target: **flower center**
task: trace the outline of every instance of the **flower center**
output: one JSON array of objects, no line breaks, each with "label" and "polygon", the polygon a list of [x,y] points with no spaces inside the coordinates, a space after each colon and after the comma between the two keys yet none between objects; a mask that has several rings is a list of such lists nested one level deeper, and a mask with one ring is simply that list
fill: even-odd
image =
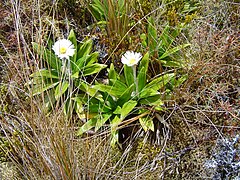
[{"label": "flower center", "polygon": [[135,65],[136,60],[133,58],[129,60],[129,64],[133,65],[134,63]]},{"label": "flower center", "polygon": [[67,50],[67,48],[63,47],[61,47],[60,50],[60,54],[65,54]]}]

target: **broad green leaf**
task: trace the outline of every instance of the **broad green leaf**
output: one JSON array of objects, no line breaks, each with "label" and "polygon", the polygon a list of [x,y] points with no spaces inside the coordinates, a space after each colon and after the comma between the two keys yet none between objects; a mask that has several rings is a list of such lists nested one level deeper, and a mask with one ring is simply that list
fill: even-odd
[{"label": "broad green leaf", "polygon": [[162,33],[159,38],[159,39],[161,43],[159,47],[159,55],[162,55],[169,47],[172,43],[173,42],[173,38],[171,38],[170,29],[169,25],[166,25]]},{"label": "broad green leaf", "polygon": [[121,114],[122,108],[119,106],[117,106],[117,107],[113,113],[116,114]]},{"label": "broad green leaf", "polygon": [[104,5],[100,2],[102,1],[96,0],[94,0],[90,5],[89,3],[89,8],[91,13],[93,16],[97,21],[104,20],[105,18],[104,19],[105,15],[105,10]]},{"label": "broad green leaf", "polygon": [[98,60],[99,52],[94,52],[89,55],[87,55],[87,57],[85,61],[87,67],[88,64],[89,65],[94,64],[92,63],[98,62]]},{"label": "broad green leaf", "polygon": [[105,92],[97,92],[100,93],[102,96],[103,101],[100,102],[102,102],[112,110],[116,108],[116,102],[114,98],[112,96]]},{"label": "broad green leaf", "polygon": [[93,118],[89,120],[82,126],[81,126],[77,133],[77,136],[81,136],[81,135],[94,127],[95,127],[95,126],[97,122],[97,118]]},{"label": "broad green leaf", "polygon": [[154,90],[158,90],[165,86],[171,79],[175,74],[173,73],[168,73],[170,74],[166,74],[157,78],[153,80],[149,83],[147,84],[143,90],[143,92],[145,88],[146,89],[150,88]]},{"label": "broad green leaf", "polygon": [[153,119],[152,118],[147,116],[148,117],[145,117],[139,118],[139,121],[144,130],[145,131],[146,131],[150,130],[154,132],[154,128]]},{"label": "broad green leaf", "polygon": [[142,98],[146,98],[151,96],[155,96],[156,94],[156,96],[160,94],[158,91],[158,90],[150,88],[144,88],[140,93],[139,97],[142,99]]},{"label": "broad green leaf", "polygon": [[122,121],[118,116],[117,114],[112,121],[110,123],[111,127],[111,131],[116,131],[116,130],[118,126]]},{"label": "broad green leaf", "polygon": [[52,70],[44,69],[40,69],[39,71],[35,72],[29,76],[32,77],[36,77],[36,76],[49,78],[52,79],[52,78],[55,79],[59,79],[59,75],[57,71],[53,69]]},{"label": "broad green leaf", "polygon": [[147,38],[146,33],[145,35],[144,33],[140,35],[141,42],[142,46],[146,48],[147,46],[147,41],[146,43]]},{"label": "broad green leaf", "polygon": [[118,131],[111,131],[111,143],[110,143],[113,148],[116,144],[117,142],[118,144],[119,139],[119,135]]},{"label": "broad green leaf", "polygon": [[69,86],[69,83],[66,81],[61,82],[63,83],[60,82],[56,88],[55,91],[55,99],[57,100],[65,93]]},{"label": "broad green leaf", "polygon": [[132,100],[129,101],[125,103],[124,104],[122,108],[120,119],[123,120],[124,120],[127,115],[129,115],[130,112],[134,109],[137,104],[137,102]]},{"label": "broad green leaf", "polygon": [[[109,79],[117,80],[118,75],[117,74],[114,68],[114,67],[113,63],[111,63],[109,71]],[[113,85],[113,83],[111,82],[109,82],[109,85]]]},{"label": "broad green leaf", "polygon": [[53,83],[49,82],[51,83],[45,83],[37,85],[33,87],[33,93],[32,91],[33,95],[33,96],[43,93],[45,91],[54,87],[58,84],[60,83],[58,82]]},{"label": "broad green leaf", "polygon": [[149,53],[146,53],[142,59],[139,66],[138,77],[137,75],[138,83],[138,91],[141,92],[141,90],[145,87],[146,83],[147,73],[149,61]]},{"label": "broad green leaf", "polygon": [[161,94],[156,94],[158,95],[150,96],[149,96],[140,100],[139,103],[145,105],[150,105],[154,104],[160,100],[162,102],[159,102],[159,106],[160,104],[163,105],[163,102],[161,100]]},{"label": "broad green leaf", "polygon": [[122,82],[118,80],[110,79],[109,83],[110,81],[112,85],[114,88],[117,88],[123,92],[129,87],[125,86],[127,85]]},{"label": "broad green leaf", "polygon": [[132,85],[133,83],[134,85],[134,80],[133,71],[132,67],[130,67],[126,65],[124,65],[124,74],[126,83],[128,87]]},{"label": "broad green leaf", "polygon": [[116,97],[120,97],[124,92],[121,91],[121,89],[115,88],[115,87],[102,84],[97,84],[99,85],[94,85],[93,88],[100,91],[105,92],[111,95]]},{"label": "broad green leaf", "polygon": [[97,57],[98,59],[99,54],[98,52],[94,52],[94,53],[89,54],[91,55],[86,55],[78,59],[74,66],[74,72],[78,72],[84,67],[92,64],[96,62],[97,62]]},{"label": "broad green leaf", "polygon": [[107,67],[107,65],[97,63],[93,63],[95,64],[89,65],[87,66],[82,69],[82,74],[85,76],[94,74],[99,72],[103,69]]},{"label": "broad green leaf", "polygon": [[71,76],[72,79],[76,79],[79,78],[79,72],[75,72],[77,73],[73,73]]},{"label": "broad green leaf", "polygon": [[158,58],[161,59],[162,59],[175,53],[182,49],[191,45],[192,44],[183,44],[185,45],[180,45],[171,49],[168,50],[163,54]]},{"label": "broad green leaf", "polygon": [[89,96],[98,98],[102,98],[103,97],[99,94],[97,94],[97,90],[85,82],[83,81],[79,81],[81,82],[76,82],[75,85],[81,90],[89,95]]},{"label": "broad green leaf", "polygon": [[76,52],[77,48],[77,42],[75,34],[73,30],[71,30],[69,34],[68,38],[73,44],[75,49],[75,53],[74,53],[73,57],[71,57],[72,62],[73,60],[73,65],[76,61],[77,56]]},{"label": "broad green leaf", "polygon": [[93,113],[97,113],[101,112],[103,113],[107,113],[111,112],[112,109],[106,105],[106,104],[99,101],[97,104],[91,103],[88,104],[89,110],[89,111]]},{"label": "broad green leaf", "polygon": [[82,118],[82,116],[83,114],[85,118],[83,104],[83,102],[81,97],[78,96],[71,99],[75,101],[75,110],[77,114],[80,119]]},{"label": "broad green leaf", "polygon": [[148,52],[143,56],[142,61],[141,59],[138,69],[139,67],[139,71],[143,68],[145,68],[146,73],[147,72],[149,63],[149,53]]},{"label": "broad green leaf", "polygon": [[150,49],[150,53],[153,54],[154,54],[154,53],[157,49],[158,38],[157,35],[157,28],[155,27],[154,20],[152,16],[151,15],[148,19],[148,46]]},{"label": "broad green leaf", "polygon": [[120,106],[121,106],[131,98],[132,93],[134,90],[135,85],[133,84],[124,91],[123,92],[123,93],[118,99],[116,104]]},{"label": "broad green leaf", "polygon": [[93,43],[91,39],[90,39],[86,41],[85,41],[79,48],[77,52],[77,59],[79,59],[87,55],[89,55],[92,49],[92,45]]},{"label": "broad green leaf", "polygon": [[111,142],[111,146],[113,146],[117,143],[118,143],[119,138],[118,129],[117,131],[118,125],[122,122],[121,120],[118,116],[117,114],[111,122],[110,121],[111,129],[111,135],[112,137]]},{"label": "broad green leaf", "polygon": [[97,124],[96,122],[95,131],[96,131],[105,124],[108,119],[112,116],[111,112],[110,114],[102,114],[98,115]]},{"label": "broad green leaf", "polygon": [[32,44],[33,48],[34,51],[39,55],[49,64],[52,69],[54,69],[59,70],[62,64],[60,60],[50,51],[48,50],[44,47],[33,42]]}]

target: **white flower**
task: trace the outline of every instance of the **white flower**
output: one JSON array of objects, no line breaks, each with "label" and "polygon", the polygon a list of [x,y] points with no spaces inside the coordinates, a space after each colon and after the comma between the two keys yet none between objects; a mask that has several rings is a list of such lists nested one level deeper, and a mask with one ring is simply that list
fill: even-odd
[{"label": "white flower", "polygon": [[128,66],[132,66],[138,64],[138,63],[141,59],[142,57],[141,53],[137,53],[132,51],[126,51],[126,53],[122,56],[121,61],[122,63],[127,65]]},{"label": "white flower", "polygon": [[74,46],[70,40],[65,39],[61,39],[56,42],[55,43],[52,48],[56,55],[61,59],[65,58],[68,59],[69,59],[69,57],[74,55],[75,51]]}]

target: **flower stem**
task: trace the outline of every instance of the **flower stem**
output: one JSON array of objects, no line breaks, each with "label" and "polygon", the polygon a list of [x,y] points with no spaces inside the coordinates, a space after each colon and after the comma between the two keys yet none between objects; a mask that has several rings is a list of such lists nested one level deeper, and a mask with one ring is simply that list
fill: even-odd
[{"label": "flower stem", "polygon": [[138,80],[136,74],[136,65],[134,65],[132,66],[133,72],[134,80],[136,87],[136,92],[137,98],[139,96],[138,87]]}]

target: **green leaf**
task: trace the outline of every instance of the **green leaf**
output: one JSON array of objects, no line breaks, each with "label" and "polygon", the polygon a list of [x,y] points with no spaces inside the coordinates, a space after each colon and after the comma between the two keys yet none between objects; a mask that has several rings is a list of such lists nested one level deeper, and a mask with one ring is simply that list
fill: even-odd
[{"label": "green leaf", "polygon": [[[158,95],[149,96],[140,100],[139,103],[145,105],[150,105],[155,103],[160,100],[161,100],[161,94],[156,94]],[[162,101],[161,106],[163,103]]]},{"label": "green leaf", "polygon": [[98,62],[98,60],[99,52],[94,52],[89,55],[87,55],[87,57],[85,61],[86,66],[89,65],[94,64],[92,63]]},{"label": "green leaf", "polygon": [[162,59],[175,53],[182,49],[191,45],[192,44],[183,44],[185,45],[180,45],[171,49],[168,50],[163,54],[158,58],[161,59]]},{"label": "green leaf", "polygon": [[154,128],[153,119],[150,117],[149,116],[145,117],[139,118],[139,121],[144,130],[145,131],[146,131],[150,130],[154,132]]},{"label": "green leaf", "polygon": [[93,88],[99,91],[105,92],[111,95],[116,97],[120,97],[124,92],[120,90],[122,89],[115,88],[115,87],[102,84],[97,84],[99,85],[94,85]]},{"label": "green leaf", "polygon": [[146,33],[145,35],[144,33],[140,35],[141,42],[142,46],[146,48],[147,46],[147,40],[146,42],[147,38]]},{"label": "green leaf", "polygon": [[120,116],[122,109],[120,106],[117,106],[117,107],[113,113],[115,114],[119,114]]},{"label": "green leaf", "polygon": [[97,59],[99,55],[99,53],[97,52],[93,52],[95,53],[92,53],[89,55],[84,56],[78,59],[74,66],[74,72],[78,72],[84,67],[92,64],[98,61]]},{"label": "green leaf", "polygon": [[102,101],[104,104],[112,109],[115,109],[116,107],[116,102],[113,98],[112,96],[105,92],[100,92],[103,97],[102,99],[104,100]]},{"label": "green leaf", "polygon": [[98,94],[97,95],[97,90],[94,88],[90,86],[90,85],[83,81],[78,82],[76,81],[75,85],[81,90],[89,95],[89,96],[98,98],[102,98],[102,96]]},{"label": "green leaf", "polygon": [[89,8],[91,13],[96,20],[97,21],[104,20],[105,18],[104,19],[105,15],[105,10],[104,5],[100,2],[102,1],[97,0],[94,0],[90,5],[89,3]]},{"label": "green leaf", "polygon": [[76,79],[79,78],[79,72],[75,72],[77,73],[73,73],[71,76],[72,79]]},{"label": "green leaf", "polygon": [[81,126],[77,133],[77,136],[81,136],[81,135],[94,127],[95,127],[95,126],[97,122],[97,118],[93,118],[89,120],[82,126]]},{"label": "green leaf", "polygon": [[82,70],[82,74],[85,76],[94,74],[99,72],[103,69],[107,67],[107,65],[96,63],[89,65],[83,68]]},{"label": "green leaf", "polygon": [[123,90],[123,94],[118,98],[116,105],[117,103],[120,107],[121,106],[130,99],[133,91],[134,91],[134,86],[136,85],[133,84],[124,91]]},{"label": "green leaf", "polygon": [[81,119],[83,114],[84,114],[83,103],[83,101],[81,97],[78,96],[71,99],[75,101],[75,108],[74,108],[79,118]]},{"label": "green leaf", "polygon": [[37,85],[33,87],[33,93],[32,91],[33,95],[33,96],[43,93],[45,91],[54,87],[58,84],[60,83],[58,82],[53,83],[49,82],[50,83],[45,83]]},{"label": "green leaf", "polygon": [[154,20],[152,16],[151,15],[148,19],[148,45],[150,49],[150,53],[153,54],[154,54],[154,53],[157,49],[158,38],[157,35],[157,28],[155,27]]},{"label": "green leaf", "polygon": [[160,92],[159,94],[158,90],[150,88],[144,88],[140,93],[139,97],[142,98],[146,98],[151,96],[160,95]]},{"label": "green leaf", "polygon": [[122,121],[117,115],[116,115],[112,121],[110,123],[111,127],[111,131],[116,131],[116,130],[118,126]]},{"label": "green leaf", "polygon": [[156,91],[160,89],[166,85],[171,79],[175,74],[173,73],[168,73],[170,74],[166,74],[157,78],[153,80],[149,83],[147,84],[143,90],[143,91],[149,88],[153,89],[151,90],[156,90]]},{"label": "green leaf", "polygon": [[[114,68],[114,67],[113,63],[111,63],[109,71],[109,79],[117,80],[118,75],[117,74]],[[113,83],[111,82],[109,82],[109,85],[113,85]]]},{"label": "green leaf", "polygon": [[141,90],[145,87],[146,83],[147,73],[149,61],[149,53],[146,53],[142,59],[139,66],[138,77],[137,75],[138,83],[138,91],[141,92]]},{"label": "green leaf", "polygon": [[122,108],[120,119],[122,120],[125,119],[126,116],[129,115],[129,114],[134,108],[137,104],[137,102],[132,100],[129,101],[125,103],[124,104]]},{"label": "green leaf", "polygon": [[65,93],[69,86],[69,83],[66,81],[61,82],[63,83],[60,82],[56,88],[55,91],[55,99],[57,100]]},{"label": "green leaf", "polygon": [[60,60],[50,51],[43,47],[44,46],[38,45],[39,44],[33,42],[32,44],[33,48],[33,49],[39,56],[43,57],[44,60],[50,65],[51,69],[60,70],[60,68],[62,64]]},{"label": "green leaf", "polygon": [[133,71],[132,67],[130,67],[126,65],[124,65],[124,74],[127,86],[129,87],[130,86],[133,84],[134,84],[134,80]]},{"label": "green leaf", "polygon": [[141,61],[140,62],[139,67],[138,67],[140,71],[142,68],[145,68],[146,73],[147,72],[149,63],[149,52],[147,52],[143,57]]},{"label": "green leaf", "polygon": [[102,114],[98,115],[98,119],[95,127],[95,131],[96,131],[105,124],[108,119],[112,116],[111,112],[110,114]]},{"label": "green leaf", "polygon": [[161,43],[161,45],[159,47],[159,55],[162,55],[169,47],[172,43],[174,39],[172,37],[171,39],[170,29],[169,25],[166,25],[162,33],[159,38],[159,39]]},{"label": "green leaf", "polygon": [[40,77],[44,77],[52,79],[59,79],[59,75],[57,71],[53,69],[52,70],[44,69],[40,69],[39,71],[35,72],[29,76],[32,77],[38,77],[36,76]]},{"label": "green leaf", "polygon": [[[73,30],[74,29],[72,29],[69,34],[68,39],[73,43],[75,50],[76,53],[77,47],[77,42],[75,34]],[[76,61],[77,55],[78,54],[74,53],[73,57],[71,57],[71,60],[73,61],[73,65]]]},{"label": "green leaf", "polygon": [[111,131],[111,143],[110,143],[113,148],[116,144],[117,142],[118,144],[119,139],[119,135],[118,131]]},{"label": "green leaf", "polygon": [[112,84],[113,87],[118,89],[122,91],[123,92],[129,87],[125,86],[127,85],[122,82],[118,80],[110,79],[109,83],[110,82],[109,84]]},{"label": "green leaf", "polygon": [[86,41],[85,41],[79,48],[77,52],[77,59],[79,59],[87,55],[89,55],[92,49],[92,45],[93,43],[91,39],[90,39]]}]

